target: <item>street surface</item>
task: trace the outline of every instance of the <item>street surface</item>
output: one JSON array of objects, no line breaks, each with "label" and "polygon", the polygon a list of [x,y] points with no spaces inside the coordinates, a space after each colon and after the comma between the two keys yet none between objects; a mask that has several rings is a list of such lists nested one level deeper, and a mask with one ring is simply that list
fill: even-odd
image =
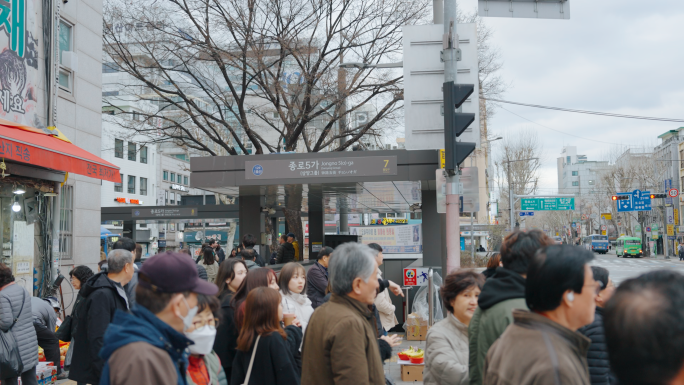
[{"label": "street surface", "polygon": [[[600,266],[608,269],[610,277],[616,285],[629,278],[635,277],[643,273],[650,271],[664,269],[674,269],[684,274],[684,262],[680,262],[678,257],[672,257],[668,260],[662,259],[656,259],[647,257],[637,258],[618,258],[613,252],[603,255],[595,254],[596,259],[592,263],[592,265]],[[659,258],[663,258],[661,255]]]}]

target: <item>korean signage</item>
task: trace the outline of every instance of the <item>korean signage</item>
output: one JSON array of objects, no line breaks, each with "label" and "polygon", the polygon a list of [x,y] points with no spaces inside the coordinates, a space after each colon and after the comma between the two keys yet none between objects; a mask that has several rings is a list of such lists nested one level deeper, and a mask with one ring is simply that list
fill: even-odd
[{"label": "korean signage", "polygon": [[198,213],[197,207],[183,207],[179,208],[154,208],[148,209],[144,208],[134,209],[132,211],[132,215],[134,219],[152,218],[169,218],[192,217],[196,217]]},{"label": "korean signage", "polygon": [[625,195],[629,197],[628,199],[617,200],[617,206],[618,212],[641,211],[651,211],[651,204],[650,191],[645,191],[635,190],[632,192],[619,192],[615,195]]},{"label": "korean signage", "polygon": [[119,203],[125,203],[141,205],[143,204],[143,201],[137,199],[118,197],[117,197],[113,200]]},{"label": "korean signage", "polygon": [[575,198],[557,198],[521,198],[521,210],[535,210],[539,211],[554,210],[575,210]]},{"label": "korean signage", "polygon": [[371,219],[370,224],[373,225],[393,225],[408,224],[408,220],[406,219],[381,218],[377,219]]},{"label": "korean signage", "polygon": [[369,156],[367,157],[346,157],[309,160],[271,160],[245,161],[245,178],[249,180],[270,179],[292,179],[330,177],[330,178],[345,177],[370,176],[397,175],[397,156]]},{"label": "korean signage", "polygon": [[428,274],[429,268],[419,267],[421,268],[404,268],[403,273],[403,286],[427,286],[428,280]]},{"label": "korean signage", "polygon": [[177,184],[173,184],[169,187],[172,189],[186,192],[189,191],[188,188],[185,187]]},{"label": "korean signage", "polygon": [[368,226],[350,227],[350,231],[351,235],[361,235],[361,242],[365,244],[376,243],[382,247],[385,254],[404,253],[421,253],[423,250],[421,225],[388,226]]},{"label": "korean signage", "polygon": [[200,230],[196,231],[189,231],[185,230],[183,234],[183,241],[187,243],[202,243],[207,241],[211,239],[224,243],[228,241],[229,236],[228,231],[207,230],[203,233],[204,232]]}]

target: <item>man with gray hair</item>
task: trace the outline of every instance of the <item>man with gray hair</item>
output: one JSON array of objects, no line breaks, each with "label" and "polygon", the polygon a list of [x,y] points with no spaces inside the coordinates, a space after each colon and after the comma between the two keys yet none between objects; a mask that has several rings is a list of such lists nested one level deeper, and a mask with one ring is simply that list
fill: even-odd
[{"label": "man with gray hair", "polygon": [[105,331],[112,320],[117,309],[128,311],[129,307],[127,297],[123,287],[132,279],[135,268],[133,255],[130,251],[123,249],[117,249],[110,252],[107,259],[108,268],[107,272],[101,272],[88,279],[82,287],[79,294],[84,297],[79,307],[76,322],[78,326],[73,336],[75,342],[69,378],[79,383],[98,384],[105,361],[100,358],[99,353],[103,345],[103,338]]},{"label": "man with gray hair", "polygon": [[329,264],[329,276],[332,294],[330,301],[317,308],[311,317],[307,329],[302,350],[302,385],[313,384],[319,385],[362,384],[385,385],[385,378],[377,340],[377,330],[372,321],[372,313],[368,308],[374,302],[379,285],[377,278],[378,269],[374,253],[368,246],[356,243],[346,243],[336,248]]}]

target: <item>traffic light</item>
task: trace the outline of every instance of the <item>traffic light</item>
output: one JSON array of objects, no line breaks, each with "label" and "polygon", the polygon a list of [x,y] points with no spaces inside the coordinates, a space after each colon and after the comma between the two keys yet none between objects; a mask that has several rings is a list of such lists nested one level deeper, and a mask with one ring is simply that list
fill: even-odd
[{"label": "traffic light", "polygon": [[657,193],[655,194],[650,194],[650,198],[652,199],[661,198],[667,198],[668,196],[668,194],[662,193]]},{"label": "traffic light", "polygon": [[458,142],[457,139],[468,127],[475,119],[475,113],[460,113],[456,111],[474,91],[474,85],[470,84],[456,84],[452,81],[443,83],[444,109],[445,156],[445,170],[453,176],[453,172],[475,149],[476,144],[471,142]]},{"label": "traffic light", "polygon": [[613,201],[620,200],[624,200],[629,199],[629,196],[627,195],[613,195],[612,198]]}]

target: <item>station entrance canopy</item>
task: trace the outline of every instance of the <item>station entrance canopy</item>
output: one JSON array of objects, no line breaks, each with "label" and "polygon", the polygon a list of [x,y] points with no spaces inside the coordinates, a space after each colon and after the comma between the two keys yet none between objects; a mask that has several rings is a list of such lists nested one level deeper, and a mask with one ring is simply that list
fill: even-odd
[{"label": "station entrance canopy", "polygon": [[292,201],[296,202],[299,210],[308,211],[312,206],[318,208],[322,205],[326,213],[338,213],[341,207],[346,213],[409,212],[421,205],[421,191],[432,184],[434,190],[435,171],[439,166],[439,154],[437,150],[389,150],[383,151],[334,152],[330,153],[309,153],[200,157],[191,158],[191,187],[202,189],[231,196],[264,196],[266,206],[273,208],[286,205],[293,210]]}]

